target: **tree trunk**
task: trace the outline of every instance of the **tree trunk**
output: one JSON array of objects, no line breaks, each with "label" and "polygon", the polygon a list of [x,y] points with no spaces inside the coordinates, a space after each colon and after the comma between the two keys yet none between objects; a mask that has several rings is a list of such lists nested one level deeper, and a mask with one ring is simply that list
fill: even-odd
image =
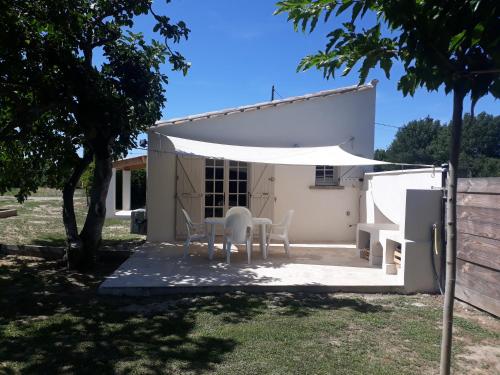
[{"label": "tree trunk", "polygon": [[450,375],[453,316],[453,311],[455,292],[456,266],[456,256],[457,252],[456,247],[457,242],[456,215],[457,177],[460,148],[461,140],[463,103],[465,95],[465,90],[460,87],[453,90],[453,115],[451,127],[450,154],[449,167],[447,183],[446,220],[447,234],[446,257],[446,271],[445,292],[443,312],[443,320],[441,352],[440,375]]},{"label": "tree trunk", "polygon": [[93,178],[93,182],[90,194],[90,201],[86,220],[80,236],[83,246],[83,259],[78,268],[88,268],[94,264],[97,250],[100,245],[102,236],[102,228],[104,224],[106,212],[106,199],[110,182],[112,175],[112,157],[107,153],[105,156],[96,156],[95,161],[95,166]]},{"label": "tree trunk", "polygon": [[75,168],[71,176],[64,186],[63,191],[63,221],[66,233],[67,247],[67,252],[66,256],[69,268],[73,268],[73,264],[77,263],[81,257],[82,247],[78,232],[74,207],[74,195],[75,189],[82,175],[92,160],[92,155],[86,153],[85,156],[81,159],[79,163]]}]

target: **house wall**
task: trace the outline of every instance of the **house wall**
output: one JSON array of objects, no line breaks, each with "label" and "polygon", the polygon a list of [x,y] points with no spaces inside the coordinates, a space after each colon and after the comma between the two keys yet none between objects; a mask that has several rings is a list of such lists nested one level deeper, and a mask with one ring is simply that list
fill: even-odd
[{"label": "house wall", "polygon": [[[173,125],[157,126],[149,130],[148,171],[148,241],[171,241],[175,236],[175,157],[155,152],[154,144],[161,137],[164,145],[169,141],[156,133],[209,142],[254,146],[294,147],[319,146],[341,144],[350,153],[369,158],[373,157],[375,106],[375,85],[368,85],[358,91],[313,98],[309,100],[279,105],[258,110],[253,110]],[[341,167],[343,189],[310,189],[315,180],[315,167],[283,166],[275,165],[275,200],[273,219],[279,222],[288,209],[295,209],[290,236],[293,241],[355,241],[355,225],[359,220],[359,179],[368,168],[359,167],[353,168]]]},{"label": "house wall", "polygon": [[359,220],[359,203],[360,191],[356,183],[346,180],[342,181],[343,186],[337,189],[314,189],[315,177],[315,166],[275,166],[275,195],[276,199],[274,217],[276,221],[281,220],[289,209],[294,209],[294,214],[289,234],[291,241],[296,242],[306,241],[311,242],[354,242],[356,234],[356,225]]},{"label": "house wall", "polygon": [[167,135],[209,142],[238,145],[274,147],[317,146],[326,146],[339,144],[354,137],[354,141],[345,145],[346,151],[369,158],[373,157],[374,137],[375,97],[375,88],[367,88],[362,91],[358,91],[324,97],[319,97],[305,101],[280,105],[263,109],[237,113],[173,125],[158,126],[153,130]]},{"label": "house wall", "polygon": [[360,222],[381,224],[386,223],[402,224],[404,220],[403,212],[400,208],[405,206],[406,192],[407,189],[422,189],[429,190],[433,188],[440,189],[441,185],[441,168],[424,168],[422,169],[405,170],[382,172],[366,173],[363,184],[363,189],[364,193],[362,199],[361,218]]},{"label": "house wall", "polygon": [[154,242],[174,241],[175,240],[176,182],[176,161],[175,150],[172,143],[166,138],[157,135],[153,133],[148,133],[148,152],[147,173],[148,179],[147,198],[147,211],[148,227],[147,240]]},{"label": "house wall", "polygon": [[[332,189],[314,189],[315,177],[315,166],[268,166],[264,178],[260,175],[263,165],[255,164],[249,167],[250,176],[248,189],[251,193],[250,208],[253,214],[271,218],[274,222],[278,222],[284,218],[288,210],[293,209],[295,213],[290,230],[290,239],[295,242],[329,242],[333,241],[342,242],[352,242],[355,238],[355,229],[359,216],[358,212],[360,191],[356,183],[346,180],[341,181],[345,185]],[[204,159],[193,159],[196,164],[188,163],[191,158],[181,157],[183,166],[181,170],[177,162],[177,189],[176,193],[182,202],[182,207],[186,209],[195,222],[203,221],[204,186],[203,177],[204,173],[198,171],[200,165],[204,165]],[[177,238],[184,239],[184,220],[180,211],[179,201],[177,201]],[[270,195],[270,200],[266,196],[260,197],[263,192]],[[273,181],[269,187],[268,179]],[[260,188],[255,187],[258,180]],[[265,210],[261,209],[264,202]],[[195,191],[191,191],[194,185]]]}]

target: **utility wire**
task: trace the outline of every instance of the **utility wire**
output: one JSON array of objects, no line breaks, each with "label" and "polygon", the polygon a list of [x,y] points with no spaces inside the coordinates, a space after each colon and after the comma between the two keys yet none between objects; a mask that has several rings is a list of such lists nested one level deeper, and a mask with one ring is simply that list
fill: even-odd
[{"label": "utility wire", "polygon": [[403,126],[399,126],[383,123],[375,122],[376,126],[377,125],[393,128],[397,129],[401,129],[402,127]]},{"label": "utility wire", "polygon": [[284,98],[275,88],[274,90],[275,94],[277,94],[281,99],[285,99]]},{"label": "utility wire", "polygon": [[275,99],[275,94],[281,98],[279,99],[284,99],[282,95],[278,92],[277,91],[274,84],[273,86],[272,84],[271,97],[271,101],[274,101]]}]

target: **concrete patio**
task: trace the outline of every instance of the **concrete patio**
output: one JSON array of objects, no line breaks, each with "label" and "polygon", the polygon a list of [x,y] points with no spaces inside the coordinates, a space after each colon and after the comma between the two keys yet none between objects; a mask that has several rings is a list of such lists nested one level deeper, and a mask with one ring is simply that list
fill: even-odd
[{"label": "concrete patio", "polygon": [[268,260],[263,260],[258,247],[254,245],[252,264],[246,264],[246,251],[234,248],[231,258],[231,265],[227,265],[221,250],[222,244],[216,244],[215,260],[209,261],[207,257],[207,247],[203,245],[192,245],[188,259],[182,259],[183,244],[155,243],[147,243],[142,246],[110,276],[99,287],[99,294],[143,296],[179,293],[202,293],[223,292],[235,290],[264,292],[279,291],[303,291],[318,292],[322,291],[371,292],[403,292],[403,275],[387,275],[379,268],[370,267],[367,261],[359,257],[359,251],[353,244],[292,244],[290,259],[285,255],[282,245],[271,245]]}]

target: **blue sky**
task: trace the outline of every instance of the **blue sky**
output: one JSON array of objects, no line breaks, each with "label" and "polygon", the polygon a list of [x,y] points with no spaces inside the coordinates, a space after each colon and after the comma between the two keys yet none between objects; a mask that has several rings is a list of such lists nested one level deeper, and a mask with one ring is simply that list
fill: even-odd
[{"label": "blue sky", "polygon": [[[276,86],[277,92],[283,97],[298,95],[356,84],[357,76],[354,69],[348,77],[339,77],[333,80],[325,80],[320,71],[313,70],[297,73],[296,68],[301,58],[324,47],[327,33],[338,20],[332,19],[328,25],[319,25],[311,35],[293,31],[293,24],[286,22],[286,15],[274,16],[275,1],[257,0],[173,0],[168,6],[161,0],[155,0],[155,11],[168,15],[173,21],[184,20],[191,30],[190,38],[175,47],[193,64],[187,76],[169,71],[168,65],[164,68],[169,77],[167,89],[167,102],[162,118],[171,118],[269,100],[272,84]],[[376,122],[400,126],[411,120],[430,116],[445,122],[451,119],[452,98],[442,92],[430,93],[422,89],[413,97],[403,97],[396,87],[401,71],[400,67],[394,68],[389,81],[380,69],[372,70],[368,80],[378,79],[376,110]],[[375,148],[386,148],[390,143],[397,129],[376,125]],[[483,111],[500,116],[500,102],[491,97],[485,97],[476,105],[476,113]],[[152,26],[150,19],[141,18],[135,27],[149,36]],[[370,25],[369,17],[360,25]],[[131,155],[137,155],[141,151],[133,151]],[[470,104],[466,103],[464,107],[468,110]]]}]

